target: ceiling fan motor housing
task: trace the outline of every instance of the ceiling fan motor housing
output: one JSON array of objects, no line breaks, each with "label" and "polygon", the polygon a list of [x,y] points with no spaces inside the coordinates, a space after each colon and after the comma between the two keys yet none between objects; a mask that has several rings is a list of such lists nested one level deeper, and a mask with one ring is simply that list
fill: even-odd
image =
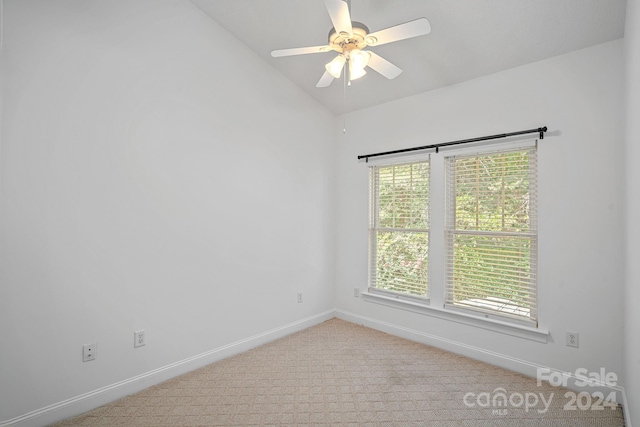
[{"label": "ceiling fan motor housing", "polygon": [[341,53],[349,52],[355,49],[360,50],[369,45],[375,44],[375,37],[367,37],[369,30],[365,25],[359,22],[352,21],[352,33],[350,34],[343,32],[338,33],[333,27],[331,30],[328,37],[328,45],[334,50]]}]

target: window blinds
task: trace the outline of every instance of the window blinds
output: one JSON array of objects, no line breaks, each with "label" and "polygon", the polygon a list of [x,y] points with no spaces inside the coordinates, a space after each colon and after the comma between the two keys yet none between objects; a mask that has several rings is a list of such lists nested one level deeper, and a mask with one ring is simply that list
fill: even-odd
[{"label": "window blinds", "polygon": [[535,322],[537,318],[537,201],[536,148],[532,147],[515,151],[501,151],[479,155],[457,156],[446,157],[446,218],[445,223],[446,245],[446,290],[445,305]]},{"label": "window blinds", "polygon": [[370,244],[370,288],[425,298],[427,293],[428,238],[429,216],[429,161],[415,163],[386,166],[374,166],[370,167],[371,203],[369,236]]}]

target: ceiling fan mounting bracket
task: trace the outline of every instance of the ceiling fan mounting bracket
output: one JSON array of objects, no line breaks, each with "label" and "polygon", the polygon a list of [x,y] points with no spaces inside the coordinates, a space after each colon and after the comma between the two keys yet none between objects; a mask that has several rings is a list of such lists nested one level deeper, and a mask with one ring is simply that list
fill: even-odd
[{"label": "ceiling fan mounting bracket", "polygon": [[360,50],[370,44],[368,39],[369,29],[363,24],[352,20],[352,33],[350,34],[343,31],[338,33],[333,27],[329,33],[328,40],[329,46],[334,50],[341,53],[349,52],[355,49],[359,49]]}]

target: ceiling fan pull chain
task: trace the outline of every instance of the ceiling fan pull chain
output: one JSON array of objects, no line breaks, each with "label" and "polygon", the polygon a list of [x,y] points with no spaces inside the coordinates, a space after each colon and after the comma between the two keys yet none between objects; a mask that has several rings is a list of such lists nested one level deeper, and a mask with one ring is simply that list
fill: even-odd
[{"label": "ceiling fan pull chain", "polygon": [[346,95],[347,75],[346,68],[343,77],[343,129],[341,133],[346,134],[347,130],[346,129]]}]

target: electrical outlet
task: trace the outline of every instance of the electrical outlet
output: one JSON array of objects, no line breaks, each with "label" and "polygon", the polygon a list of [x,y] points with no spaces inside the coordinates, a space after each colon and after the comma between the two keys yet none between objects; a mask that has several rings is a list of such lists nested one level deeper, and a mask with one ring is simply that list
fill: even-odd
[{"label": "electrical outlet", "polygon": [[303,301],[303,296],[302,292],[298,292],[297,295],[297,301],[298,303],[302,303]]},{"label": "electrical outlet", "polygon": [[141,330],[139,331],[135,331],[134,334],[134,348],[140,347],[145,345],[145,330]]},{"label": "electrical outlet", "polygon": [[354,287],[354,295],[352,296],[356,297],[359,297],[360,295],[360,289],[356,287],[355,289]]},{"label": "electrical outlet", "polygon": [[575,332],[566,331],[566,345],[571,347],[575,347],[578,348],[579,346],[579,333]]},{"label": "electrical outlet", "polygon": [[97,351],[97,343],[90,343],[92,344],[87,344],[83,346],[83,362],[87,362],[90,361],[95,360]]}]

